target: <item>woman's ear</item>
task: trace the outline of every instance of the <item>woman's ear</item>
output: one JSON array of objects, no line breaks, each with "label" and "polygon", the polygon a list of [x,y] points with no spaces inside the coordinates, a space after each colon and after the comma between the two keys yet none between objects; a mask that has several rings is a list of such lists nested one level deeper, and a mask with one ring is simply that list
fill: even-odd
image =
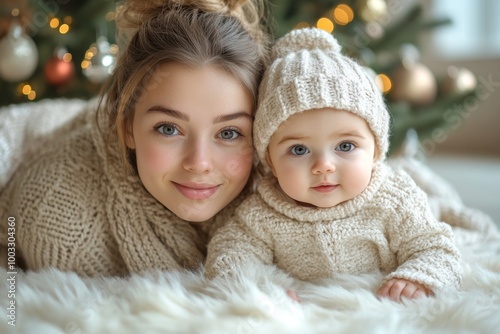
[{"label": "woman's ear", "polygon": [[128,148],[133,150],[134,149],[136,148],[134,139],[132,126],[127,126],[125,130],[125,143]]}]

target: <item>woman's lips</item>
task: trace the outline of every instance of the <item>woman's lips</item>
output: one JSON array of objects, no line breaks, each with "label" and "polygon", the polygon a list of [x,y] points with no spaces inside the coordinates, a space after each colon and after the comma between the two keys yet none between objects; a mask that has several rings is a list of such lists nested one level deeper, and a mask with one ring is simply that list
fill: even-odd
[{"label": "woman's lips", "polygon": [[336,189],[338,185],[319,185],[311,188],[319,192],[325,193],[330,192]]},{"label": "woman's lips", "polygon": [[193,200],[201,200],[206,199],[210,197],[217,191],[219,187],[218,185],[204,184],[187,183],[181,184],[173,182],[174,185],[179,191],[182,194],[187,198]]}]

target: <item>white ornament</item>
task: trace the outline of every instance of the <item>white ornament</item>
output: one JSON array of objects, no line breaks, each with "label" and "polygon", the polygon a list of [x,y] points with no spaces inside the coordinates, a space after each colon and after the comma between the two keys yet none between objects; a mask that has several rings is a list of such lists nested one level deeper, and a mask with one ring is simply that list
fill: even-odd
[{"label": "white ornament", "polygon": [[7,35],[0,41],[0,77],[6,81],[13,82],[19,82],[28,79],[34,72],[37,66],[38,60],[38,51],[36,45],[30,37],[23,33],[22,28],[16,20],[14,19]]},{"label": "white ornament", "polygon": [[[113,52],[113,48],[108,41],[106,37],[102,36],[97,38],[96,43],[91,45],[86,54],[84,62],[85,66],[83,70],[84,75],[92,82],[97,84],[102,83],[112,74],[116,63],[116,56]],[[115,50],[116,52],[116,45]]]},{"label": "white ornament", "polygon": [[454,66],[449,66],[447,69],[446,75],[443,80],[440,88],[442,93],[448,95],[463,94],[474,91],[477,87],[477,80],[474,74],[469,70],[465,68],[458,68]]}]

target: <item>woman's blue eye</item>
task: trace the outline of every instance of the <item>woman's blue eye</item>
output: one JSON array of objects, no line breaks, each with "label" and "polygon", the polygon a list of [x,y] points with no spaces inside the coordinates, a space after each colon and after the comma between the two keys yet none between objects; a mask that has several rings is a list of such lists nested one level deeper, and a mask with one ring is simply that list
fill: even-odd
[{"label": "woman's blue eye", "polygon": [[292,147],[291,146],[290,152],[291,154],[301,156],[299,155],[304,155],[310,152],[308,148],[302,145],[296,145]]},{"label": "woman's blue eye", "polygon": [[169,124],[164,124],[157,127],[156,128],[159,133],[166,136],[171,136],[179,134],[179,131],[175,125]]},{"label": "woman's blue eye", "polygon": [[241,136],[241,135],[238,131],[234,130],[230,130],[228,129],[220,132],[220,138],[224,139],[225,140],[234,140]]},{"label": "woman's blue eye", "polygon": [[343,142],[337,146],[336,150],[343,152],[349,152],[353,150],[354,150],[355,146],[353,143],[347,142]]}]

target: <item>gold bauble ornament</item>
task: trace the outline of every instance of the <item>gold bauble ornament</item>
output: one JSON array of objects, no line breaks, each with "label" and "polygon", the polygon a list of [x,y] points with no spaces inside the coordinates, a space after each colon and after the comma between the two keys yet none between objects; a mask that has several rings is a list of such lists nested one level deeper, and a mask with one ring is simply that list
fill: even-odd
[{"label": "gold bauble ornament", "polygon": [[406,64],[402,64],[395,69],[391,74],[392,84],[392,89],[389,93],[389,98],[393,101],[401,101],[406,102],[415,107],[422,107],[432,104],[435,100],[437,93],[437,85],[436,80],[432,72],[423,64],[416,62],[414,63]]},{"label": "gold bauble ornament", "polygon": [[477,80],[474,74],[469,70],[465,68],[458,68],[454,66],[448,66],[446,74],[442,81],[440,86],[440,90],[441,94],[449,96],[450,95],[458,95],[473,91],[477,88]]}]

